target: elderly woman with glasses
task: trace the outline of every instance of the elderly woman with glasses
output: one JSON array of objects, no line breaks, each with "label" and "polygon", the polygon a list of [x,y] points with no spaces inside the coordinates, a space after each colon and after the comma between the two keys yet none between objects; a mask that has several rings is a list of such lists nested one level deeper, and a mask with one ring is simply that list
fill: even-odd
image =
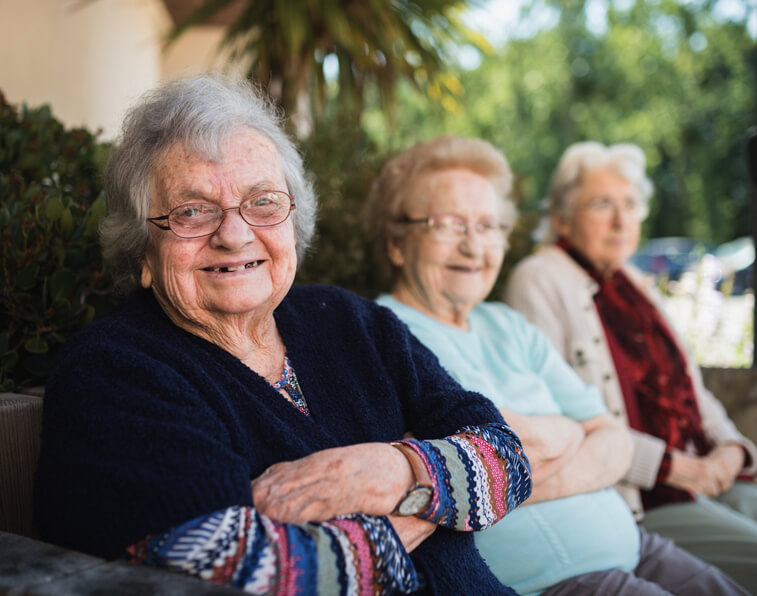
[{"label": "elderly woman with glasses", "polygon": [[465,387],[488,396],[520,436],[532,465],[534,487],[530,501],[493,527],[476,535],[476,545],[498,578],[524,595],[647,594],[744,594],[743,590],[717,569],[698,560],[658,536],[640,532],[631,511],[613,487],[630,464],[631,442],[627,431],[607,413],[597,390],[584,384],[537,329],[501,303],[484,303],[499,273],[507,247],[507,234],[515,220],[515,210],[508,197],[512,175],[504,156],[484,140],[442,137],[415,145],[388,162],[373,185],[368,201],[368,219],[380,258],[394,278],[393,294],[379,297],[378,302],[392,309],[439,358],[442,365]]},{"label": "elderly woman with glasses", "polygon": [[297,151],[281,129],[275,113],[248,83],[206,75],[172,82],[146,95],[129,114],[105,174],[109,213],[101,230],[104,253],[122,288],[131,294],[124,303],[68,342],[47,387],[36,492],[40,534],[49,541],[105,557],[116,557],[175,570],[258,594],[513,593],[495,579],[475,549],[471,532],[491,525],[530,495],[530,471],[517,438],[486,398],[463,389],[389,311],[343,290],[321,286],[292,287],[298,262],[309,245],[314,230],[315,198]]},{"label": "elderly woman with glasses", "polygon": [[757,492],[753,477],[757,454],[754,444],[739,433],[716,398],[703,386],[700,371],[665,318],[657,295],[627,261],[638,246],[642,219],[647,215],[652,186],[645,173],[645,157],[638,146],[626,144],[607,146],[594,142],[572,144],[564,153],[553,177],[548,197],[551,229],[555,241],[517,266],[508,281],[505,300],[543,330],[584,381],[598,386],[612,415],[631,428],[634,444],[633,463],[618,488],[647,529],[674,539],[678,545],[725,570],[753,592],[757,593]]}]

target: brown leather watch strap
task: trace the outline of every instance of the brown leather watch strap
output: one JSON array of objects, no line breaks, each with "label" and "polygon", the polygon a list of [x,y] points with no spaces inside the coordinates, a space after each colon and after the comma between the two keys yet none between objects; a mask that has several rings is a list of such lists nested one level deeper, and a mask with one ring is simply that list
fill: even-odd
[{"label": "brown leather watch strap", "polygon": [[412,447],[400,442],[391,442],[390,445],[398,449],[407,459],[411,468],[416,485],[432,487],[431,478],[426,467],[421,458]]}]

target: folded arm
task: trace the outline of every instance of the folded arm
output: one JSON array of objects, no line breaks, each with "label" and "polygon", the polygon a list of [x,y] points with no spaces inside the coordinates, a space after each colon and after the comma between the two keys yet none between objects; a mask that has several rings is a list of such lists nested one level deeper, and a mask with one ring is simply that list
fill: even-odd
[{"label": "folded arm", "polygon": [[[412,483],[410,466],[404,455],[387,443],[367,443],[319,451],[299,460],[275,464],[253,483],[253,499],[259,511],[281,522],[321,521],[342,515],[360,512],[372,515],[389,515]],[[403,440],[422,460],[429,474],[433,488],[433,499],[427,509],[416,516],[422,520],[457,530],[479,530],[493,524],[528,497],[531,487],[530,468],[517,436],[506,424],[493,423],[474,427],[465,427],[449,437],[422,441],[414,439]]]},{"label": "folded arm", "polygon": [[531,465],[533,483],[537,485],[558,471],[572,459],[585,439],[585,432],[581,424],[563,415],[541,415],[527,416],[505,408],[500,408],[500,412],[520,438]]},{"label": "folded arm", "polygon": [[348,592],[362,595],[408,593],[418,589],[421,585],[418,574],[387,519],[355,515],[318,524],[293,525],[274,522],[251,507],[236,506],[199,517],[130,546],[127,550],[130,561],[157,567],[173,569],[214,583],[230,585],[255,594],[299,594],[328,595]]},{"label": "folded arm", "polygon": [[228,584],[259,594],[275,593],[284,588],[287,593],[338,594],[345,585],[360,594],[414,591],[421,583],[402,543],[412,550],[439,525],[460,530],[479,530],[491,525],[527,498],[531,487],[529,464],[514,433],[505,423],[462,428],[457,434],[438,440],[406,440],[426,466],[435,492],[430,506],[416,517],[372,517],[364,512],[381,516],[390,514],[411,483],[408,460],[396,448],[382,442],[323,450],[296,461],[276,464],[253,482],[253,497],[257,507],[233,507],[197,518],[128,547],[131,561],[180,570],[207,580]]},{"label": "folded arm", "polygon": [[608,414],[602,414],[580,423],[585,433],[585,438],[572,457],[553,474],[542,481],[534,484],[534,489],[530,502],[544,501],[593,491],[612,486],[623,477],[630,464],[632,455],[632,443],[629,433],[622,425]]}]

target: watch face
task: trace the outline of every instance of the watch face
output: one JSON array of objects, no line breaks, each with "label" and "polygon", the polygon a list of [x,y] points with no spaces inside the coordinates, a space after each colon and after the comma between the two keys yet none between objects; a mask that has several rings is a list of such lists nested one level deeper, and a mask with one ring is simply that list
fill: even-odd
[{"label": "watch face", "polygon": [[422,486],[418,486],[409,491],[400,503],[398,507],[398,513],[401,515],[410,516],[424,510],[430,503],[432,496],[432,491],[430,487]]}]

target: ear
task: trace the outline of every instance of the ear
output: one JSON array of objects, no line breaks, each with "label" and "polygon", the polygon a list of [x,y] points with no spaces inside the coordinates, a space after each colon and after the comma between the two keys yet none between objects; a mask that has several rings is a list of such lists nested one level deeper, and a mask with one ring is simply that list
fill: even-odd
[{"label": "ear", "polygon": [[141,269],[141,276],[140,281],[143,288],[147,289],[151,287],[153,282],[153,279],[151,270],[145,258],[142,262]]},{"label": "ear", "polygon": [[551,214],[550,217],[552,228],[556,231],[558,235],[566,238],[570,236],[571,228],[572,227],[569,222],[564,219],[556,214]]},{"label": "ear", "polygon": [[401,268],[404,264],[405,260],[404,257],[404,253],[402,249],[400,240],[397,236],[390,235],[387,241],[387,254],[390,261],[395,267]]}]

